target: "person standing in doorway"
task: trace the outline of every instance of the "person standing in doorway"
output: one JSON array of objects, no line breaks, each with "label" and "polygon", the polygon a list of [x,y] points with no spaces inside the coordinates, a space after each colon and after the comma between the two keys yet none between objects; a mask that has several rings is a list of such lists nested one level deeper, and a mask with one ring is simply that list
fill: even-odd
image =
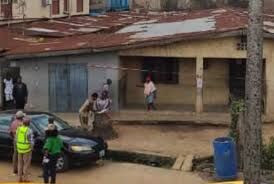
[{"label": "person standing in doorway", "polygon": [[5,99],[4,97],[5,101],[5,109],[12,109],[14,105],[13,89],[14,88],[13,81],[9,73],[8,73],[6,77],[3,82],[4,82],[4,91]]},{"label": "person standing in doorway", "polygon": [[17,109],[24,109],[27,102],[28,94],[28,92],[26,84],[22,82],[22,78],[20,77],[18,77],[17,82],[14,87],[13,90],[13,95],[15,100],[16,108]]},{"label": "person standing in doorway", "polygon": [[30,182],[29,178],[29,169],[31,164],[32,152],[34,145],[34,136],[32,131],[30,127],[29,128],[31,120],[32,119],[25,117],[23,120],[23,125],[19,127],[18,128],[16,134],[17,149],[18,155],[18,174],[19,182]]},{"label": "person standing in doorway", "polygon": [[60,139],[58,135],[58,131],[55,125],[53,124],[49,124],[47,133],[47,137],[46,142],[43,148],[44,152],[43,165],[43,173],[44,183],[49,183],[49,179],[51,180],[50,183],[54,184],[55,182],[56,184],[56,167],[57,161],[61,153],[61,151],[63,147],[63,143],[61,139]]},{"label": "person standing in doorway", "polygon": [[147,105],[147,109],[148,111],[152,110],[156,110],[156,108],[154,102],[156,98],[156,93],[157,87],[156,89],[155,85],[151,79],[151,77],[149,76],[145,78],[147,79],[146,80],[144,84],[144,90],[145,100]]},{"label": "person standing in doorway", "polygon": [[13,173],[14,175],[18,174],[18,157],[16,138],[16,132],[19,126],[21,126],[23,123],[23,119],[25,116],[25,115],[22,111],[18,111],[15,115],[15,120],[12,121],[11,125],[9,131],[10,129],[10,134],[13,140],[14,149],[13,150],[13,156],[12,160],[13,164]]},{"label": "person standing in doorway", "polygon": [[94,104],[98,98],[98,94],[97,93],[93,93],[90,98],[85,101],[85,102],[81,107],[79,111],[79,118],[81,125],[81,126],[84,130],[88,130],[89,119],[90,120],[91,120],[91,124],[94,122],[91,119],[94,119],[94,112],[93,114],[94,108]]}]

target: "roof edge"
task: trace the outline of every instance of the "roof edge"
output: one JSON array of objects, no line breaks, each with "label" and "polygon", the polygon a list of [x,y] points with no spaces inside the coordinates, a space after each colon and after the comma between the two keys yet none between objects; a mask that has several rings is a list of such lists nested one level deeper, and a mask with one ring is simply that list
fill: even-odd
[{"label": "roof edge", "polygon": [[[246,29],[240,29],[236,30],[227,32],[218,33],[214,32],[200,35],[196,35],[187,37],[168,38],[160,40],[144,41],[142,42],[125,45],[112,47],[92,48],[85,48],[72,50],[68,50],[52,51],[36,53],[20,54],[8,55],[8,54],[3,56],[6,60],[25,59],[31,58],[48,57],[58,56],[71,55],[86,54],[91,53],[110,52],[122,50],[132,49],[136,49],[144,47],[148,47],[158,45],[156,46],[161,46],[179,42],[182,41],[194,40],[207,39],[211,39],[229,37],[237,36],[246,35]],[[267,38],[274,39],[274,35],[269,33],[264,32],[264,38]]]}]

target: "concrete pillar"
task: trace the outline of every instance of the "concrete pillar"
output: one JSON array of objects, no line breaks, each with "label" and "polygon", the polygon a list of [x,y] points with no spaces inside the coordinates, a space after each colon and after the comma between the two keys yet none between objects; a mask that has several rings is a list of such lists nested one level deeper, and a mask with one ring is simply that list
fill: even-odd
[{"label": "concrete pillar", "polygon": [[202,113],[203,111],[203,58],[201,57],[197,57],[196,60],[196,113]]},{"label": "concrete pillar", "polygon": [[273,120],[274,118],[274,110],[273,106],[274,96],[274,90],[273,79],[274,75],[273,71],[274,65],[274,56],[270,56],[266,58],[265,68],[266,90],[266,99],[265,110],[265,114],[267,118],[268,119]]}]

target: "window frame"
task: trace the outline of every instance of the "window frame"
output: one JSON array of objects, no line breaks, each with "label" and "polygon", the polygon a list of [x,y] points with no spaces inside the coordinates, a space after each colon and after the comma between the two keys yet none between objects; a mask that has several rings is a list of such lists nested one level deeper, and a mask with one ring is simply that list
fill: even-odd
[{"label": "window frame", "polygon": [[147,76],[150,75],[152,79],[152,81],[156,83],[157,84],[178,85],[179,83],[179,62],[177,58],[169,58],[151,57],[147,57],[143,59],[141,66],[141,78],[142,82],[144,82]]}]

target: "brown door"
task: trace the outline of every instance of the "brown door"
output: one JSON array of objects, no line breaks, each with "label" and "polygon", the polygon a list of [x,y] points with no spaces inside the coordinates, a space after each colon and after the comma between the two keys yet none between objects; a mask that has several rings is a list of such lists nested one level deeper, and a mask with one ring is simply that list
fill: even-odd
[{"label": "brown door", "polygon": [[12,1],[10,0],[0,0],[1,5],[0,10],[0,16],[4,17],[6,19],[11,19],[12,17]]},{"label": "brown door", "polygon": [[57,15],[60,14],[60,4],[59,0],[52,0],[52,13],[53,15]]},{"label": "brown door", "polygon": [[77,12],[83,12],[83,0],[77,0]]},{"label": "brown door", "polygon": [[68,0],[64,0],[64,11],[67,12],[68,12],[69,7],[68,6]]}]

